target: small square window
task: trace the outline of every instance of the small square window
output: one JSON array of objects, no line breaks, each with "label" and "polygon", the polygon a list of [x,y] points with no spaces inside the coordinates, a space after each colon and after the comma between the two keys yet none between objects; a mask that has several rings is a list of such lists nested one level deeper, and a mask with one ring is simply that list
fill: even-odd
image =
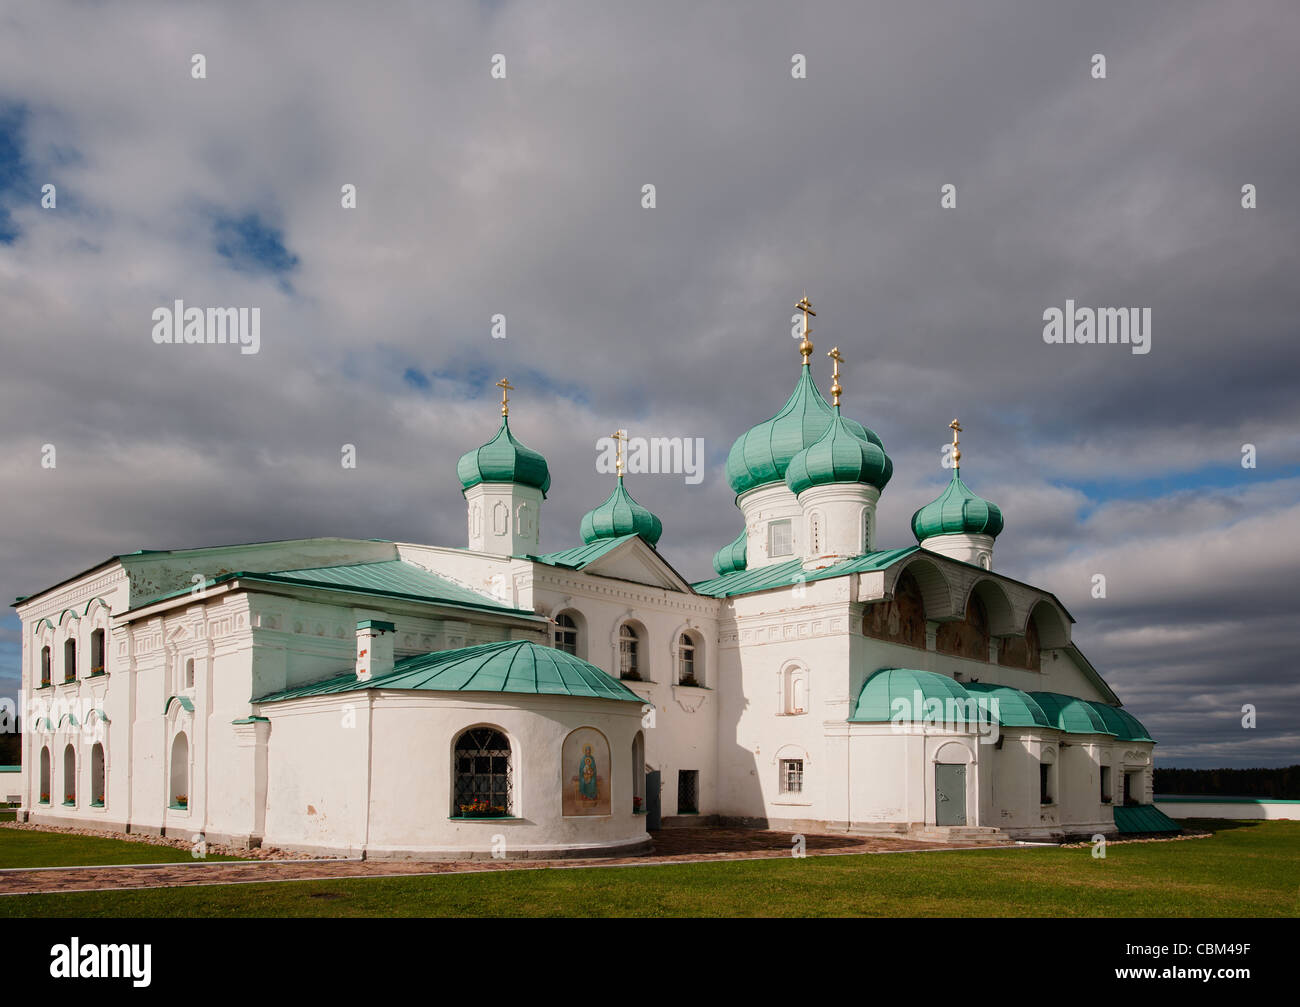
[{"label": "small square window", "polygon": [[792,532],[792,523],[789,519],[788,520],[774,521],[769,524],[769,556],[778,557],[792,555],[793,551]]},{"label": "small square window", "polygon": [[780,793],[801,793],[803,777],[803,760],[780,760]]}]

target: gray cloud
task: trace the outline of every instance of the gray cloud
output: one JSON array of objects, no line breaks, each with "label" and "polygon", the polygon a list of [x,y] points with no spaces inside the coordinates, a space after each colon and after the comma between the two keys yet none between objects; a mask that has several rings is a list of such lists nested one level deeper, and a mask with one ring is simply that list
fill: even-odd
[{"label": "gray cloud", "polygon": [[[543,547],[573,544],[580,515],[609,492],[594,468],[594,441],[614,428],[705,438],[713,465],[698,488],[671,477],[634,477],[631,491],[665,519],[664,553],[689,577],[707,576],[709,556],[740,528],[719,464],[733,438],[780,407],[798,375],[789,319],[805,287],[817,306],[817,375],[826,384],[825,350],[837,343],[847,356],[845,409],[880,433],[897,466],[879,513],[885,543],[909,543],[909,515],[942,487],[938,456],[953,414],[964,419],[967,481],[1007,512],[998,567],[1058,592],[1079,618],[1078,639],[1132,709],[1161,733],[1160,758],[1196,765],[1296,761],[1300,700],[1288,686],[1297,466],[1295,164],[1300,19],[1290,3],[954,3],[869,9],[856,4],[777,5],[376,5],[361,13],[344,4],[104,5],[49,3],[7,11],[0,34],[0,101],[27,108],[22,149],[32,182],[59,184],[60,209],[40,210],[37,193],[0,193],[20,236],[0,249],[0,466],[6,551],[0,589],[26,594],[118,551],[319,534],[460,543],[464,517],[453,464],[495,428],[493,379],[513,376],[517,433],[551,460],[555,484],[543,516]],[[262,307],[261,354],[151,344],[150,311],[174,300]],[[1150,306],[1154,351],[1043,344],[1041,312],[1070,298],[1089,306]],[[282,229],[293,280],[233,269],[212,238],[212,209],[235,218],[252,213]],[[1244,734],[1230,712],[1258,696],[1260,729]],[[1104,605],[1087,598],[1087,576],[1105,570],[1112,589]],[[208,56],[208,80],[189,79],[190,53]],[[957,185],[958,209],[939,210],[939,185]],[[808,55],[809,79],[790,79],[791,53]],[[358,210],[339,209],[342,183],[358,185]],[[1244,442],[1258,445],[1259,470],[1238,467]],[[488,318],[506,313],[509,339],[491,340]],[[43,443],[59,447],[58,470],[38,468]],[[1092,53],[1108,55],[1108,80],[1089,78]],[[358,470],[338,466],[341,444],[358,445]],[[1244,183],[1259,186],[1259,210],[1239,208]],[[491,80],[488,59],[506,53],[509,78]],[[401,379],[407,367],[433,377],[423,392]],[[645,182],[658,186],[658,209],[639,207]]]}]

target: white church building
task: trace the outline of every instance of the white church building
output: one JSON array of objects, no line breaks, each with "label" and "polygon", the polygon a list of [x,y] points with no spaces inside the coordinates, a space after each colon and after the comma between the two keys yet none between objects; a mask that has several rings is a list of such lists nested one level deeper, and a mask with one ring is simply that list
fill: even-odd
[{"label": "white church building", "polygon": [[1071,641],[1072,618],[1051,592],[998,574],[992,557],[1003,514],[962,482],[955,420],[952,482],[911,520],[917,544],[878,543],[875,513],[894,468],[877,434],[841,413],[838,350],[829,403],[814,384],[806,312],[798,382],[781,410],[737,439],[725,467],[741,516],[739,536],[714,556],[715,577],[690,584],[656,551],[663,524],[631,497],[621,465],[611,496],[583,517],[574,546],[541,555],[538,524],[551,481],[545,459],[516,439],[504,397],[498,432],[457,464],[467,506],[467,547],[328,538],[122,554],[14,604],[22,622],[23,816],[29,821],[376,858],[544,857],[633,853],[649,846],[647,825],[728,824],[789,830],[905,835],[938,840],[1049,839],[1175,828],[1152,806],[1152,739]]}]

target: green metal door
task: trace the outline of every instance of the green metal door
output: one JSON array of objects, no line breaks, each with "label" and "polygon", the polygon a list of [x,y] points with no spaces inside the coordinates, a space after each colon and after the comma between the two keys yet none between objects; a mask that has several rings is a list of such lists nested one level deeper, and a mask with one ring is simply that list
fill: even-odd
[{"label": "green metal door", "polygon": [[936,824],[940,826],[966,826],[966,766],[958,764],[936,764],[935,769],[936,793]]}]

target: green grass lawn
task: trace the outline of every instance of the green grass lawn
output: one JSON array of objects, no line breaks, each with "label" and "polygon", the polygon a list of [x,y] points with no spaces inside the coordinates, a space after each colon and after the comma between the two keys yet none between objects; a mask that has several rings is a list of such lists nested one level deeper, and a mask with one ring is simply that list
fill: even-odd
[{"label": "green grass lawn", "polygon": [[360,879],[0,898],[0,916],[145,917],[240,916],[938,916],[1295,916],[1300,908],[1300,822],[1199,822],[1217,833],[1212,839],[1111,846],[1104,860],[1092,858],[1090,849],[1041,848],[853,856],[596,869],[545,869],[417,878]]},{"label": "green grass lawn", "polygon": [[[57,866],[94,866],[127,864],[191,862],[194,858],[189,850],[126,840],[4,828],[0,830],[0,868],[50,867]],[[209,856],[207,860],[230,860],[236,858]]]}]

